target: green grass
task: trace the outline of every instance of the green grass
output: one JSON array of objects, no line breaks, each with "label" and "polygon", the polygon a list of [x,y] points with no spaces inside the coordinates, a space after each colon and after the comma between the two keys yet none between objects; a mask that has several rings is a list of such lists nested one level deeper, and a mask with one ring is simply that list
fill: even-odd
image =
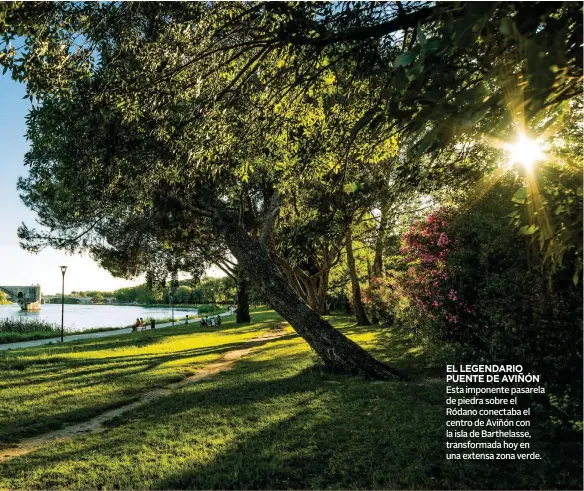
[{"label": "green grass", "polygon": [[54,337],[60,335],[60,326],[41,320],[30,320],[6,318],[0,320],[0,343],[5,343]]},{"label": "green grass", "polygon": [[[61,336],[61,326],[41,320],[26,321],[21,319],[8,319],[0,319],[0,344],[52,338]],[[118,329],[122,329],[129,326],[124,326],[120,327],[105,327],[93,328],[82,331],[76,331],[65,328],[64,332],[64,336],[107,331]]]},{"label": "green grass", "polygon": [[[437,370],[407,332],[387,331],[378,327],[356,328],[351,317],[331,316],[332,323],[381,359],[389,361],[409,375],[408,382],[382,382],[326,372],[303,340],[290,331],[285,337],[258,347],[236,363],[233,369],[195,384],[185,386],[160,399],[111,421],[105,431],[66,439],[0,465],[0,488],[23,489],[69,488],[75,489],[118,488],[146,489],[243,488],[273,489],[360,488],[409,489],[460,488],[581,488],[581,470],[567,459],[568,445],[553,442],[550,435],[534,434],[532,447],[546,456],[543,461],[485,463],[453,462],[444,460],[444,388],[442,368]],[[0,441],[6,443],[91,417],[107,408],[127,403],[149,389],[178,380],[281,322],[274,312],[255,311],[252,326],[237,327],[230,317],[212,332],[189,326],[47,347],[13,351],[0,355]]]}]

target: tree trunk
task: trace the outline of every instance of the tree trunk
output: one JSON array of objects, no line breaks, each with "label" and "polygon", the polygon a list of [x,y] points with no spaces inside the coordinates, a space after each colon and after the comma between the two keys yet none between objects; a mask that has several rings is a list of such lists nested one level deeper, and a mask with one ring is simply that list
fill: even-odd
[{"label": "tree trunk", "polygon": [[332,369],[376,378],[397,380],[402,378],[396,370],[378,361],[354,342],[345,336],[304,303],[284,278],[270,257],[266,245],[251,239],[243,227],[239,226],[221,202],[215,199],[213,213],[215,222],[231,252],[245,270],[247,275],[261,291],[270,304],[314,350],[328,367]]},{"label": "tree trunk", "polygon": [[237,297],[236,324],[251,322],[249,307],[249,287],[247,278],[242,268],[238,265],[237,272],[237,280],[236,285]]},{"label": "tree trunk", "polygon": [[319,277],[313,276],[303,282],[307,293],[306,301],[309,306],[312,309],[320,315],[328,315],[328,307],[326,303],[326,295],[321,294],[324,288],[326,293],[327,284],[324,283],[325,279],[321,276]]},{"label": "tree trunk", "polygon": [[320,278],[317,297],[320,308],[319,313],[322,315],[327,315],[330,313],[329,306],[327,302],[327,298],[329,278],[329,272],[327,269],[321,276]]},{"label": "tree trunk", "polygon": [[[387,226],[389,222],[388,211],[388,207],[384,206],[381,210],[380,223],[375,245],[375,251],[373,267],[373,279],[382,277],[383,272],[383,245]],[[379,319],[377,314],[377,310],[374,305],[372,316],[372,323],[378,323]]]},{"label": "tree trunk", "polygon": [[[367,261],[368,277],[370,291],[372,291],[374,286],[374,277],[370,262],[369,257],[367,257]],[[377,313],[377,309],[374,302],[372,302],[370,311],[371,321],[372,324],[379,324],[379,318]]]},{"label": "tree trunk", "polygon": [[375,247],[375,253],[373,267],[373,277],[380,277],[383,272],[383,244],[385,236],[385,231],[387,227],[388,221],[388,215],[386,210],[382,210],[382,214],[380,218],[380,223],[377,236]]},{"label": "tree trunk", "polygon": [[350,226],[346,236],[346,248],[348,268],[351,280],[352,288],[353,304],[357,321],[357,325],[362,326],[371,325],[368,319],[361,299],[361,292],[358,278],[356,270],[355,261],[352,244],[352,234]]}]

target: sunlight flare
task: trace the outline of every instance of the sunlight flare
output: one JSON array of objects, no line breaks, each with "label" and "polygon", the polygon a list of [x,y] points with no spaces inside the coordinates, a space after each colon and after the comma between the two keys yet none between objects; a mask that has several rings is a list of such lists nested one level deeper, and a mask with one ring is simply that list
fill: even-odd
[{"label": "sunlight flare", "polygon": [[518,136],[515,142],[506,146],[507,150],[509,153],[509,163],[512,165],[517,163],[522,164],[527,171],[531,171],[535,163],[545,157],[544,154],[540,146],[537,141],[529,139],[525,134],[521,133]]}]

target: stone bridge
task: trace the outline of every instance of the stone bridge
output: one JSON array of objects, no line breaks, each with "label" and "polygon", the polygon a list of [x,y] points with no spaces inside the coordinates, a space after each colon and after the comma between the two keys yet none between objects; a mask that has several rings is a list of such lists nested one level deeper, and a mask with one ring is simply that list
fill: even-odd
[{"label": "stone bridge", "polygon": [[0,286],[0,290],[4,291],[13,301],[18,303],[22,310],[29,311],[36,311],[40,310],[41,300],[41,289],[39,285],[34,286]]},{"label": "stone bridge", "polygon": [[[77,301],[77,303],[82,304],[92,304],[92,297],[83,296],[65,295],[65,300],[69,299],[73,299]],[[51,301],[56,299],[59,301],[55,303],[61,303],[62,295],[42,295],[42,303],[52,303]]]}]

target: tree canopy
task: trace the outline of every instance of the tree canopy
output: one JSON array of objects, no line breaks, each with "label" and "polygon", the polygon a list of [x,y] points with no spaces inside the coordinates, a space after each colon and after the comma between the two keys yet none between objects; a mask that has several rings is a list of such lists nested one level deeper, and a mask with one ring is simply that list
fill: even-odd
[{"label": "tree canopy", "polygon": [[[372,359],[318,315],[330,272],[346,251],[356,308],[360,302],[359,277],[353,263],[353,232],[363,221],[383,216],[424,194],[450,193],[475,184],[478,196],[502,174],[507,142],[525,133],[544,140],[555,135],[556,158],[538,178],[525,172],[526,188],[513,198],[523,208],[513,217],[526,235],[533,236],[556,266],[564,260],[581,265],[581,183],[576,182],[582,164],[562,157],[573,152],[574,123],[581,114],[581,5],[574,2],[447,2],[177,3],[37,3],[1,7],[0,26],[5,45],[0,60],[17,80],[25,81],[33,106],[27,120],[31,149],[25,158],[31,173],[18,184],[26,205],[37,212],[40,230],[23,227],[18,231],[25,247],[35,250],[46,245],[72,250],[86,249],[116,275],[133,275],[146,269],[152,275],[192,269],[232,256],[269,301],[331,366],[376,376],[396,376],[392,370]],[[388,222],[383,217],[376,228],[380,252]],[[575,266],[574,277],[577,281],[582,266]],[[11,46],[22,38],[23,47]]]}]

